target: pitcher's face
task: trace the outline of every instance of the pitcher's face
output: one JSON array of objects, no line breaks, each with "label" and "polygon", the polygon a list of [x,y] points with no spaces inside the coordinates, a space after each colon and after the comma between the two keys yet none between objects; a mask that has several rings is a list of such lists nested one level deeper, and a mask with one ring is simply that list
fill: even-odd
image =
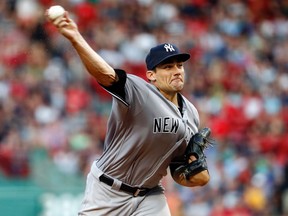
[{"label": "pitcher's face", "polygon": [[185,77],[183,62],[178,62],[175,60],[176,61],[164,63],[157,66],[155,70],[154,77],[155,81],[154,84],[160,91],[169,92],[179,92],[183,89]]}]

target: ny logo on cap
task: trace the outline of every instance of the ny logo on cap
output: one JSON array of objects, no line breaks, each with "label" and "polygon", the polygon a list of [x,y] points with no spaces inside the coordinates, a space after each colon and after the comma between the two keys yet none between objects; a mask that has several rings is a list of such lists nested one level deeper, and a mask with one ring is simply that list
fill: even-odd
[{"label": "ny logo on cap", "polygon": [[174,47],[170,44],[165,44],[164,47],[166,50],[166,52],[171,52],[175,51]]}]

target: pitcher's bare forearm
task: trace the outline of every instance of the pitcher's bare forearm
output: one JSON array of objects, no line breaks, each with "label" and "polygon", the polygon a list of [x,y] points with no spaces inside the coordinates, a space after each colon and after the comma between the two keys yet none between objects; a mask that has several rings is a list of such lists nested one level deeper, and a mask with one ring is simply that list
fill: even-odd
[{"label": "pitcher's bare forearm", "polygon": [[[176,169],[172,174],[172,178],[179,184],[187,187],[202,186],[206,185],[209,181],[210,180],[210,176],[208,170],[204,170],[192,176],[188,179],[187,180],[187,176],[185,174],[185,168],[183,165],[183,168]],[[189,163],[191,163],[194,161],[196,161],[196,157],[192,155],[191,157],[190,155]]]},{"label": "pitcher's bare forearm", "polygon": [[183,186],[189,187],[202,186],[206,185],[209,181],[210,180],[210,176],[207,170],[205,170],[199,173],[194,176],[190,177],[190,178],[188,181],[183,173],[174,173],[173,177],[174,181],[175,181],[179,184]]},{"label": "pitcher's bare forearm", "polygon": [[109,86],[113,84],[118,78],[113,68],[100,56],[92,49],[83,37],[79,34],[75,36],[75,37],[71,42],[81,59],[87,70],[93,77],[95,77],[98,82],[104,86]]}]

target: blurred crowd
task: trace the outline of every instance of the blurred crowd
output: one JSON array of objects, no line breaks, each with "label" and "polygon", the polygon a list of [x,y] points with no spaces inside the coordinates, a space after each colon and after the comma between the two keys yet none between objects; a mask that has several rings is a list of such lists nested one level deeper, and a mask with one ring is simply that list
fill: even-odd
[{"label": "blurred crowd", "polygon": [[0,5],[0,168],[2,173],[13,178],[28,177],[32,171],[29,162],[29,153],[37,148],[45,149],[60,171],[69,175],[86,175],[89,170],[91,162],[101,154],[106,130],[106,124],[111,105],[111,98],[85,70],[71,45],[44,17],[45,10],[50,6],[56,4],[62,5],[76,21],[81,32],[93,48],[108,62],[115,68],[122,68],[145,79],[145,57],[150,47],[163,42],[176,43],[183,51],[191,53],[191,59],[186,65],[186,85],[183,92],[199,110],[202,127],[207,126],[212,129],[212,135],[216,142],[215,146],[206,150],[207,158],[211,180],[205,187],[191,189],[179,186],[168,177],[163,180],[173,216],[283,216],[288,214],[288,85],[288,0],[282,0],[75,0],[2,0]]}]

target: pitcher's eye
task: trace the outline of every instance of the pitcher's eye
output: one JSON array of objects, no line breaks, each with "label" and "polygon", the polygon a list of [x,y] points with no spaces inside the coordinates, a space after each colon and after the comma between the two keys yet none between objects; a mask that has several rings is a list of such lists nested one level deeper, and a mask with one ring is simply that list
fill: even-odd
[{"label": "pitcher's eye", "polygon": [[164,69],[165,67],[165,69],[169,69],[173,67],[172,65],[165,65]]}]

